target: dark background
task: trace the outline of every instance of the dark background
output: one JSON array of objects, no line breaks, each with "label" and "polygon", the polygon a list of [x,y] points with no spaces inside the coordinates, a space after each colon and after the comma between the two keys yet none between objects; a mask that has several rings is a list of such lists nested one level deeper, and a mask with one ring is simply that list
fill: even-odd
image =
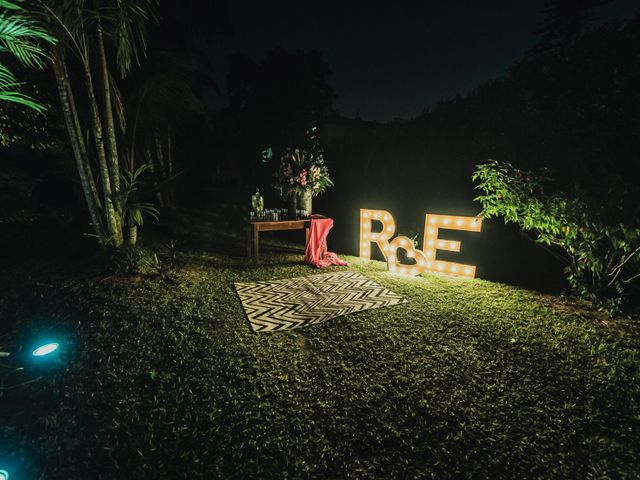
[{"label": "dark background", "polygon": [[[259,62],[266,50],[279,46],[287,50],[319,50],[333,71],[331,82],[337,94],[336,108],[341,115],[379,121],[410,118],[433,106],[439,101],[468,93],[480,83],[504,76],[510,65],[521,58],[537,40],[536,32],[544,21],[544,6],[542,0],[434,1],[371,2],[355,1],[300,2],[289,0],[269,2],[239,0],[229,3],[228,17],[233,27],[233,34],[219,36],[208,52],[217,78],[224,79],[228,71],[227,55],[240,52]],[[590,27],[626,21],[640,12],[640,3],[634,0],[617,0],[594,8],[590,12]],[[223,107],[228,105],[223,95],[214,99],[216,105]]]},{"label": "dark background", "polygon": [[[592,0],[375,3],[355,2],[191,2],[161,2],[163,21],[150,31],[149,60],[121,86],[125,97],[135,91],[136,81],[155,72],[175,72],[188,78],[189,109],[181,110],[180,90],[176,92],[175,155],[178,174],[175,184],[177,208],[222,212],[225,205],[241,205],[231,223],[240,234],[256,187],[265,194],[266,208],[285,207],[287,202],[277,197],[273,176],[284,148],[303,145],[308,127],[317,125],[335,186],[314,201],[314,210],[336,220],[328,245],[337,252],[357,254],[359,208],[387,209],[397,218],[398,234],[421,237],[425,213],[476,215],[480,209],[471,178],[475,166],[491,158],[510,162],[521,168],[551,167],[561,187],[569,190],[577,181],[591,192],[595,203],[605,204],[618,191],[640,182],[640,39],[639,2],[628,0]],[[4,223],[18,217],[13,213],[54,208],[75,213],[81,230],[89,231],[88,219],[60,115],[51,73],[30,71],[23,76],[39,86],[34,95],[50,103],[47,117],[3,110],[4,118],[20,118],[20,125],[13,127],[19,137],[0,157],[0,198]],[[561,266],[552,256],[529,241],[516,228],[488,220],[480,234],[450,233],[464,242],[457,260],[478,265],[478,277],[556,292],[565,288]],[[636,205],[618,212],[621,221],[637,224]],[[265,160],[261,154],[270,147],[274,157]]]}]

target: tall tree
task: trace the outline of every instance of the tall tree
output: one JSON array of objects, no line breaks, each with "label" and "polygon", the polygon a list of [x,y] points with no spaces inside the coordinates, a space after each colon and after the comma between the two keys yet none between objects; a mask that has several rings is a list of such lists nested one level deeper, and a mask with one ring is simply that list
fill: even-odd
[{"label": "tall tree", "polygon": [[204,162],[202,152],[208,152],[214,133],[207,99],[212,93],[220,95],[220,90],[209,57],[214,50],[211,44],[222,34],[229,34],[232,30],[225,0],[186,0],[178,2],[160,1],[160,16],[171,21],[163,21],[149,29],[150,56],[141,69],[133,75],[124,91],[126,100],[129,143],[134,153],[130,158],[141,156],[154,165],[152,173],[158,204],[165,207],[174,206],[177,186],[188,178],[201,178],[198,173]]},{"label": "tall tree", "polygon": [[604,5],[611,2],[613,0],[544,0],[543,21],[540,29],[536,32],[539,36],[539,41],[534,45],[533,52],[536,53],[542,52],[565,46],[574,42],[579,36],[585,32],[589,24],[591,12],[593,8]]},{"label": "tall tree", "polygon": [[[81,183],[96,235],[101,243],[120,248],[126,243],[123,232],[127,210],[123,202],[128,197],[120,190],[121,177],[121,162],[119,154],[124,147],[119,144],[125,133],[123,106],[118,86],[110,70],[110,65],[116,64],[121,76],[128,74],[133,64],[138,62],[146,55],[146,23],[157,20],[157,0],[136,1],[132,0],[93,0],[90,4],[84,0],[57,0],[39,3],[50,28],[62,40],[51,52],[52,65],[58,87],[61,104]],[[83,91],[88,109],[93,153],[88,147],[75,95],[74,81],[68,67],[69,52],[77,59],[83,81]],[[115,54],[110,61],[105,39],[111,39]],[[102,98],[100,103],[94,78],[100,78]],[[92,158],[98,166],[100,189],[94,175]],[[116,128],[116,114],[120,120],[121,131],[119,136]]]},{"label": "tall tree", "polygon": [[189,51],[156,51],[135,78],[134,87],[127,101],[128,123],[131,127],[129,157],[132,162],[137,150],[153,165],[159,206],[173,206],[174,200],[173,183],[176,173],[174,158],[175,135],[185,135],[207,123],[207,108],[200,94],[201,85],[210,82],[202,56]]}]

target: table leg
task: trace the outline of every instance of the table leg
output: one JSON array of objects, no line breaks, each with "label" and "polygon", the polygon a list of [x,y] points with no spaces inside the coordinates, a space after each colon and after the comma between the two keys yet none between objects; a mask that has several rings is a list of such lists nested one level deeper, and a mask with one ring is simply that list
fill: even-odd
[{"label": "table leg", "polygon": [[305,229],[305,237],[306,235],[305,244],[305,249],[307,245],[308,245],[310,233],[310,229],[311,228],[307,227]]},{"label": "table leg", "polygon": [[259,234],[258,225],[254,223],[253,228],[253,237],[254,255],[254,259],[257,263],[259,260]]},{"label": "table leg", "polygon": [[250,223],[249,225],[246,229],[246,233],[247,251],[247,257],[251,258],[252,254],[252,226]]}]

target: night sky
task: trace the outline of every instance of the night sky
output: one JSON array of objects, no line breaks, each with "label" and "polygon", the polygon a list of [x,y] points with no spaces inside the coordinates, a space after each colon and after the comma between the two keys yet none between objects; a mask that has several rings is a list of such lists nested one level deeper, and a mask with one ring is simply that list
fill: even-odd
[{"label": "night sky", "polygon": [[[542,19],[543,0],[442,1],[398,2],[325,1],[321,2],[282,0],[269,2],[261,1],[234,0],[229,6],[234,32],[232,36],[220,38],[210,54],[218,81],[223,88],[223,96],[214,102],[220,106],[226,106],[225,83],[228,53],[241,52],[259,62],[266,50],[279,46],[291,51],[315,49],[323,53],[333,72],[330,81],[337,94],[336,108],[341,115],[379,121],[385,121],[416,116],[439,100],[467,93],[483,81],[498,78],[505,74],[510,64],[519,59],[535,39],[534,33]],[[640,2],[636,0],[616,0],[612,4],[594,10],[594,24],[611,21],[623,21],[640,12]]]}]

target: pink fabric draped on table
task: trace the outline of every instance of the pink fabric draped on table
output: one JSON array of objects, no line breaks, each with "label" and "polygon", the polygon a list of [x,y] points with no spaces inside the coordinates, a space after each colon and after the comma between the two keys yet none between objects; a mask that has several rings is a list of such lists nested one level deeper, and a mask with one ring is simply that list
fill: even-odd
[{"label": "pink fabric draped on table", "polygon": [[333,219],[318,215],[312,215],[311,218],[310,232],[305,254],[305,262],[317,268],[323,268],[330,265],[349,266],[348,262],[340,260],[335,253],[328,252],[326,239],[330,230],[333,226]]}]

